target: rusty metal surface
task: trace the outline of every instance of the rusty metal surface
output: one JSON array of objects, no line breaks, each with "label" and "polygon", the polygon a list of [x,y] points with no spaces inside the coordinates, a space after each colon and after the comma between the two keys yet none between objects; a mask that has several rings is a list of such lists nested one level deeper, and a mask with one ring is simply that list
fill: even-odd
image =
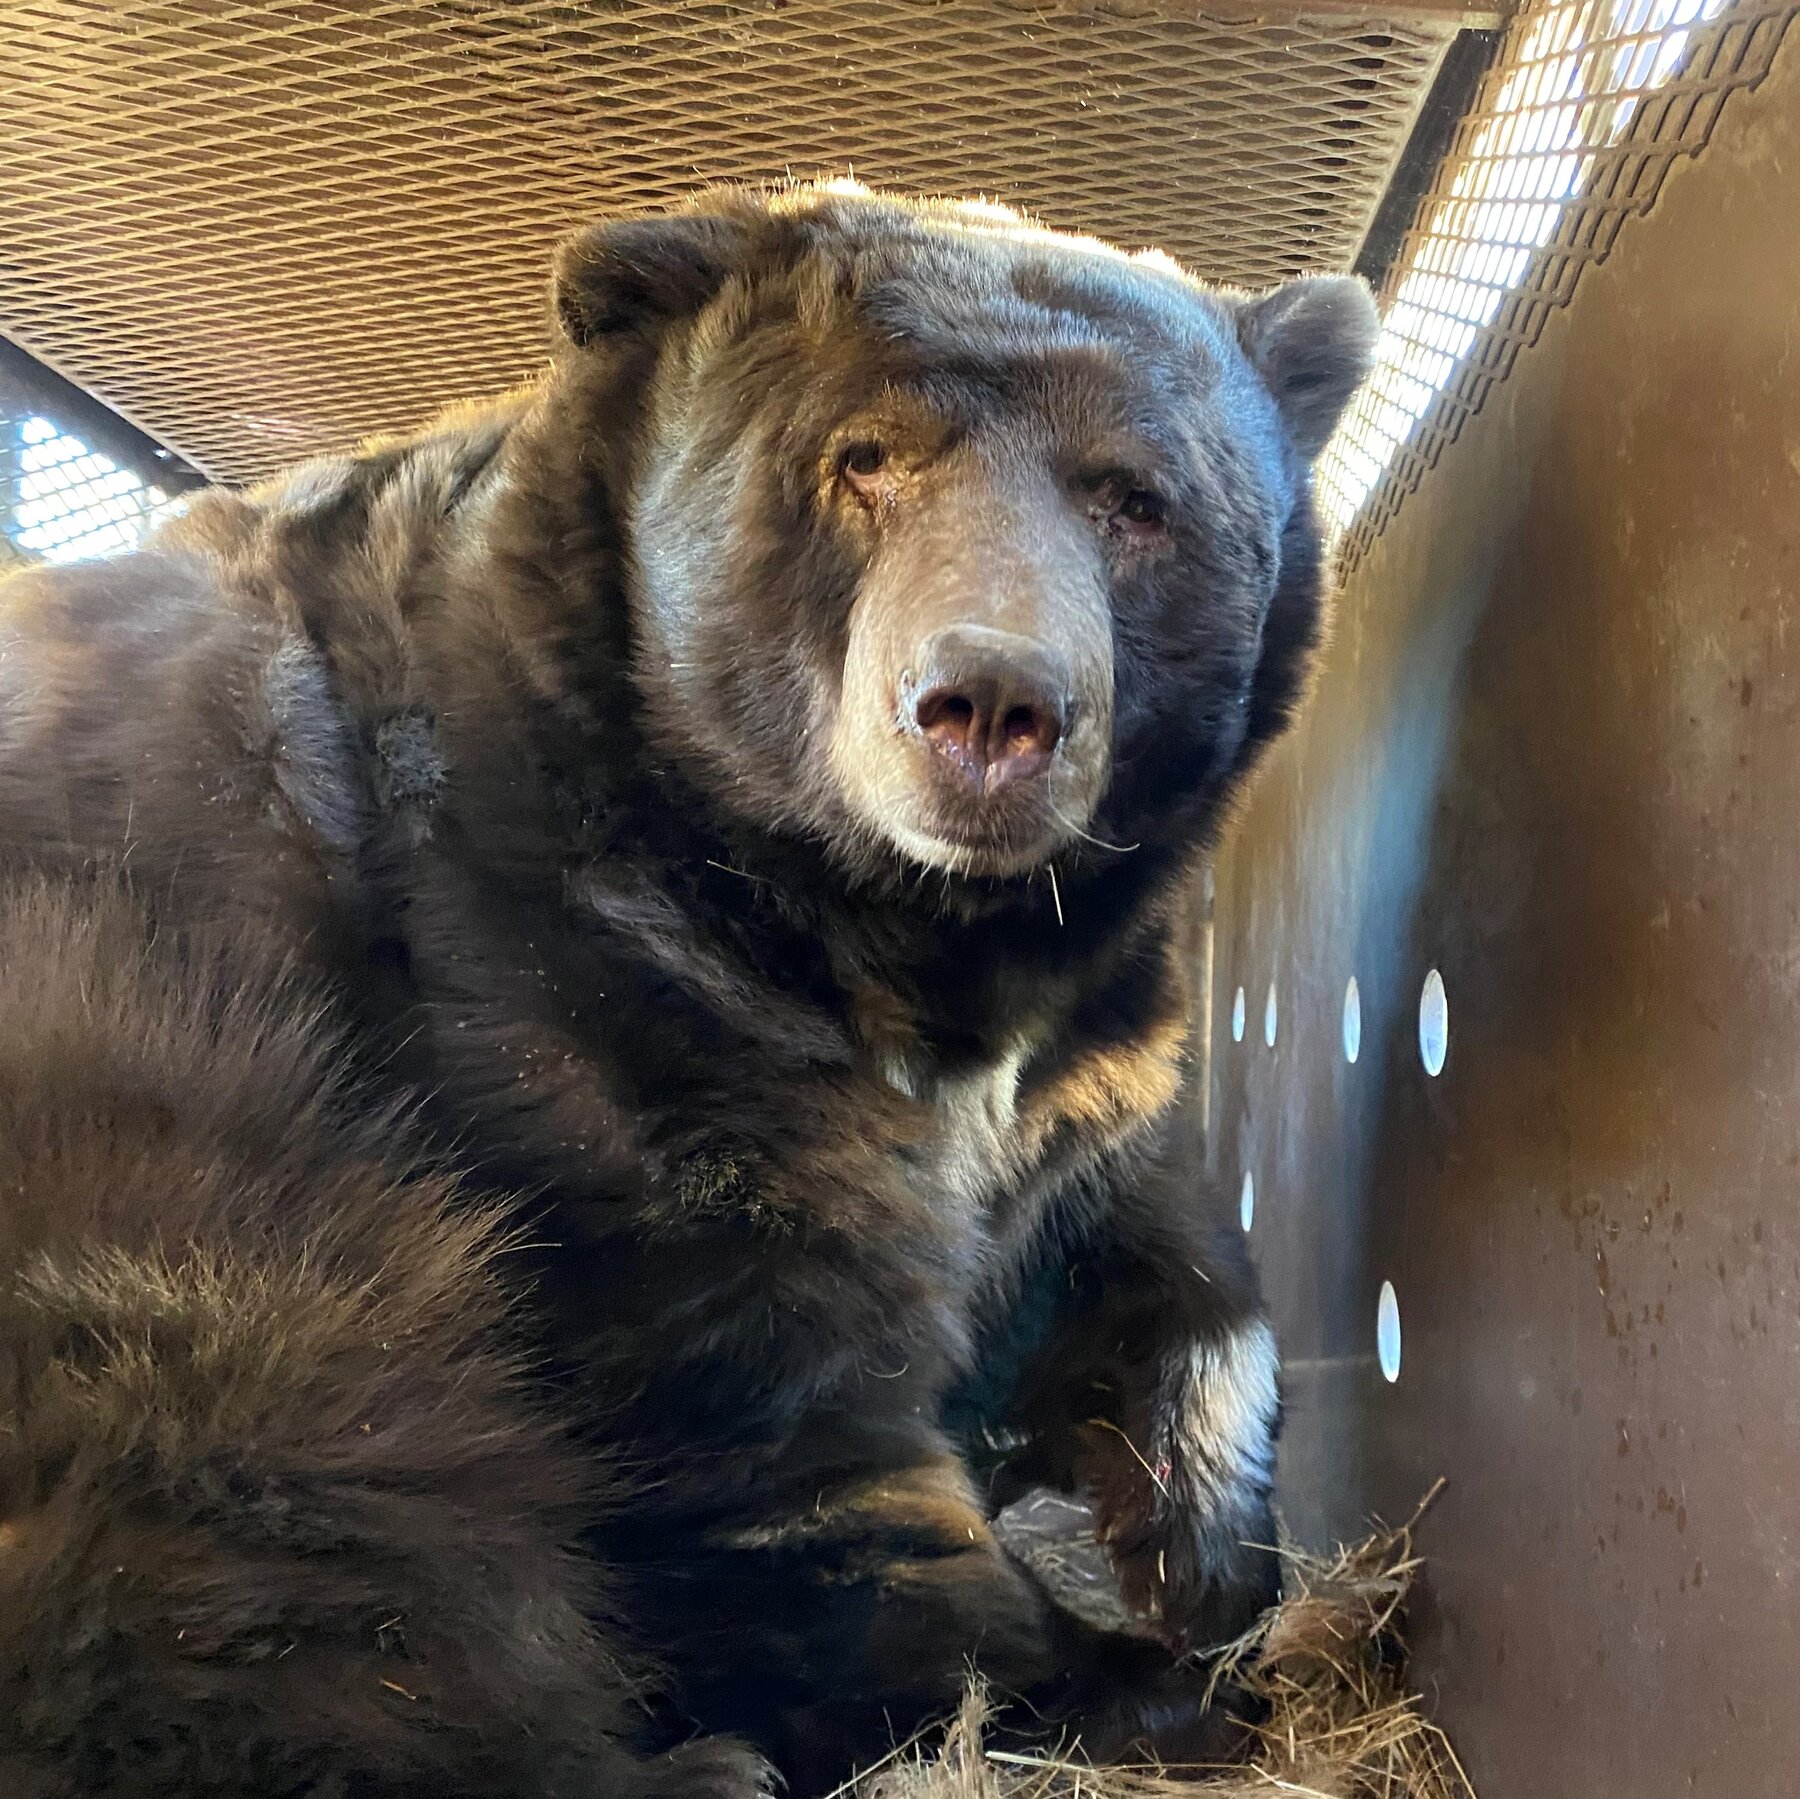
[{"label": "rusty metal surface", "polygon": [[[1367,1509],[1402,1516],[1440,1473],[1451,1483],[1423,1529],[1431,1595],[1419,1618],[1420,1670],[1486,1799],[1789,1799],[1800,1780],[1800,998],[1800,205],[1800,43],[1789,42],[1762,88],[1730,101],[1705,152],[1671,171],[1655,211],[1635,222],[1365,556],[1342,599],[1337,639],[1309,717],[1268,773],[1216,871],[1212,1154],[1221,1180],[1256,1179],[1253,1231],[1290,1360],[1284,1503],[1307,1535],[1355,1529]],[[1448,1057],[1435,1080],[1420,1066],[1419,992],[1435,966],[1449,996]],[[1389,1386],[1376,1365],[1377,1291],[1393,1281],[1404,1335],[1399,1380]],[[1356,975],[1363,1043],[1353,1066],[1341,1047],[1342,996]],[[1261,1031],[1270,980],[1279,994],[1274,1048]],[[1232,1041],[1233,997],[1246,989],[1244,1041]]]}]

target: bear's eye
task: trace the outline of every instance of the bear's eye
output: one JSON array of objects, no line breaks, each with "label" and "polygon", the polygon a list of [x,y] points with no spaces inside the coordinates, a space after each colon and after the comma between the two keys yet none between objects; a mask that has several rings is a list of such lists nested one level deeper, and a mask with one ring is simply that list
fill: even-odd
[{"label": "bear's eye", "polygon": [[839,464],[841,473],[853,480],[866,480],[880,474],[889,459],[886,447],[878,441],[864,440],[849,445],[840,453]]},{"label": "bear's eye", "polygon": [[1167,522],[1167,504],[1161,496],[1147,489],[1137,488],[1127,492],[1116,509],[1115,518],[1137,531],[1153,531],[1165,527]]}]

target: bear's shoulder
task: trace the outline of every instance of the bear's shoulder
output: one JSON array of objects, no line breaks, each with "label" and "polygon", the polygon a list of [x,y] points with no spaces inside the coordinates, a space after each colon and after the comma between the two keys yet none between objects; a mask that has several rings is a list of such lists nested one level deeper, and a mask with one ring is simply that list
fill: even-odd
[{"label": "bear's shoulder", "polygon": [[523,399],[448,414],[412,437],[372,443],[354,454],[312,460],[247,493],[208,489],[133,554],[23,572],[0,585],[0,867],[58,872],[118,868],[173,907],[259,912],[302,940],[360,907],[358,861],[382,795],[375,753],[394,733],[383,725],[417,715],[407,617],[431,571],[480,529],[477,502]]},{"label": "bear's shoulder", "polygon": [[0,869],[66,875],[118,872],[179,910],[261,910],[304,938],[320,920],[331,882],[347,877],[360,827],[355,749],[332,691],[323,657],[262,590],[231,587],[213,558],[172,543],[103,562],[27,571],[0,588]]}]

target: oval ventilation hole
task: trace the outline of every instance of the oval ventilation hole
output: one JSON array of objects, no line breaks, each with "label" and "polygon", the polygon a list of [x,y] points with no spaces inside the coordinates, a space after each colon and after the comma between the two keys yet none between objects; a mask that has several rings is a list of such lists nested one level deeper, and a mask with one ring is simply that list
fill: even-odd
[{"label": "oval ventilation hole", "polygon": [[1278,1010],[1276,986],[1272,981],[1268,990],[1265,1004],[1263,1029],[1265,1044],[1272,1049],[1277,1041]]},{"label": "oval ventilation hole", "polygon": [[1362,1030],[1362,1022],[1359,987],[1356,977],[1352,976],[1348,982],[1344,1000],[1342,1030],[1343,1053],[1348,1064],[1355,1064],[1359,1058]]},{"label": "oval ventilation hole", "polygon": [[1255,1189],[1252,1171],[1246,1170],[1243,1176],[1240,1195],[1240,1224],[1243,1231],[1248,1234],[1253,1226],[1255,1210]]},{"label": "oval ventilation hole", "polygon": [[1443,980],[1439,971],[1433,967],[1426,977],[1421,995],[1419,1015],[1419,1044],[1422,1063],[1428,1075],[1434,1078],[1440,1074],[1445,1064],[1448,1044],[1448,1020],[1447,997]]},{"label": "oval ventilation hole", "polygon": [[1233,1006],[1231,1025],[1233,1042],[1243,1042],[1246,1022],[1246,999],[1244,989],[1240,985],[1236,991]]},{"label": "oval ventilation hole", "polygon": [[1377,1344],[1380,1367],[1385,1380],[1391,1384],[1397,1382],[1401,1365],[1401,1330],[1396,1291],[1391,1281],[1383,1280],[1379,1294],[1377,1324]]}]

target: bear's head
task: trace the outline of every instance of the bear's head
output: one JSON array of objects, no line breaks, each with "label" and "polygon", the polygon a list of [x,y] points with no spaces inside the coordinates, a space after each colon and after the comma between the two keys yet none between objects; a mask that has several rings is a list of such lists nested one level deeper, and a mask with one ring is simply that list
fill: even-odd
[{"label": "bear's head", "polygon": [[778,193],[718,192],[677,214],[603,224],[564,245],[555,279],[561,406],[587,409],[579,429],[629,448],[608,478],[627,570],[634,677],[654,743],[737,821],[818,841],[851,874],[929,870],[990,883],[1028,876],[1051,860],[1072,872],[1111,845],[1188,846],[1204,833],[1257,750],[1285,720],[1321,626],[1320,536],[1310,500],[1310,465],[1369,366],[1377,325],[1368,289],[1350,277],[1305,278],[1257,297],[1208,290],[1159,255],[1130,256],[985,205],[900,202],[839,183]]}]

